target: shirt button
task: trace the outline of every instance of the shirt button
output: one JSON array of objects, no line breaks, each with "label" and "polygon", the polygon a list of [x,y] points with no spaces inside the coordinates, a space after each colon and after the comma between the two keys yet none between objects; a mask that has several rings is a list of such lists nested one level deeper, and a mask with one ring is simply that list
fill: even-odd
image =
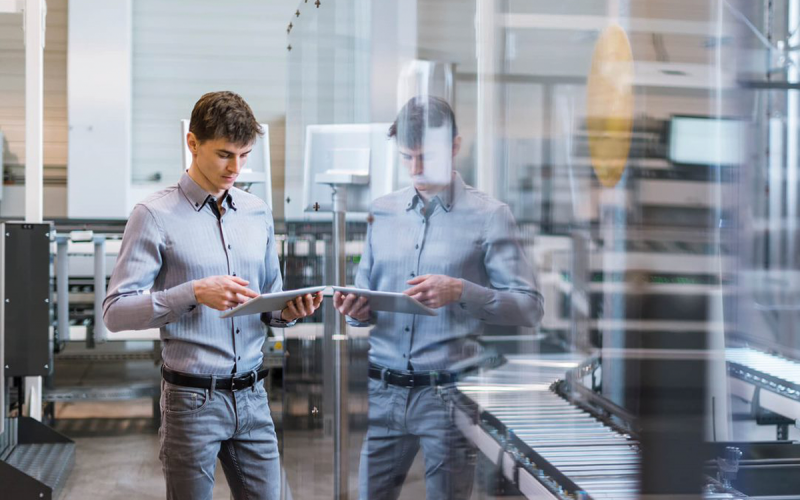
[{"label": "shirt button", "polygon": [[241,356],[239,356],[238,355],[237,360],[241,360]]},{"label": "shirt button", "polygon": [[229,249],[231,249],[231,245],[229,243],[227,247]]},{"label": "shirt button", "polygon": [[195,206],[198,207],[201,205],[199,203],[195,203]]},{"label": "shirt button", "polygon": [[231,274],[235,277],[236,275],[236,273]]},{"label": "shirt button", "polygon": [[405,327],[405,331],[408,332],[410,331],[410,328],[409,327]]},{"label": "shirt button", "polygon": [[236,334],[239,334],[240,333],[240,329],[238,327],[236,330]]},{"label": "shirt button", "polygon": [[419,245],[417,245],[419,244],[415,245],[415,249],[419,249]]},{"label": "shirt button", "polygon": [[403,358],[406,358],[408,356],[405,354],[403,354]]},{"label": "shirt button", "polygon": [[415,277],[415,273],[411,272],[410,275],[411,277]]}]

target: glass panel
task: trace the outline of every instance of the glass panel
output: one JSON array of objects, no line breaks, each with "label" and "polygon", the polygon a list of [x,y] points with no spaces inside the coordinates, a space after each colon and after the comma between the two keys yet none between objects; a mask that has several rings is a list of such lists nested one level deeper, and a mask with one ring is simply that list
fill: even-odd
[{"label": "glass panel", "polygon": [[[285,333],[288,355],[284,373],[284,456],[289,490],[298,498],[497,498],[620,499],[651,495],[663,498],[791,497],[799,492],[774,463],[797,467],[794,421],[798,396],[796,322],[798,147],[798,0],[776,2],[613,0],[603,1],[399,1],[301,3],[291,31],[287,113],[286,288],[337,283],[336,258],[344,258],[345,284],[373,292],[405,293],[433,311],[409,313],[397,309],[420,305],[361,292],[328,297],[322,315]],[[350,197],[318,201],[320,180]],[[336,254],[337,228],[345,227],[346,242]],[[345,209],[347,224],[334,224],[336,207]],[[349,315],[346,337],[340,336],[341,312]]]}]

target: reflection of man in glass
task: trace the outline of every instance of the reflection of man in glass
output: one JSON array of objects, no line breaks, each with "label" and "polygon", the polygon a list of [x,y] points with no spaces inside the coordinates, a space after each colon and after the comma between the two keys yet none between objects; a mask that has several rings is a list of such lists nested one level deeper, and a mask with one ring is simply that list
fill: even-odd
[{"label": "reflection of man in glass", "polygon": [[444,100],[431,97],[415,97],[404,106],[388,134],[396,139],[401,162],[407,167],[414,185],[378,199],[373,203],[373,217],[356,279],[356,287],[382,291],[403,291],[439,313],[434,317],[371,311],[367,298],[337,293],[334,298],[335,306],[355,326],[375,325],[370,337],[369,426],[362,452],[360,471],[361,498],[380,499],[397,498],[407,473],[420,447],[424,454],[427,497],[431,499],[468,498],[472,488],[475,459],[475,448],[459,433],[452,420],[452,390],[457,373],[448,370],[457,362],[474,356],[481,351],[477,340],[486,324],[534,326],[542,316],[542,296],[537,292],[533,272],[517,239],[517,227],[508,206],[466,185],[451,164],[461,145],[452,109]]}]

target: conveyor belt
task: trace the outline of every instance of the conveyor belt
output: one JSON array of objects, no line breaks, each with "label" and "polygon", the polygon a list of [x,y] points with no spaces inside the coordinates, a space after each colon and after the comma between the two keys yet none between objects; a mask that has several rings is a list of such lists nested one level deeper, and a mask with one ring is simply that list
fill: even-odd
[{"label": "conveyor belt", "polygon": [[[461,380],[457,385],[461,396],[455,421],[464,434],[473,441],[483,454],[495,463],[504,477],[515,485],[527,499],[584,500],[622,500],[639,498],[640,455],[638,442],[561,397],[551,389],[558,380],[565,378],[567,372],[579,366],[584,359],[568,355],[509,356],[506,365]],[[746,495],[717,486],[708,489],[702,496],[708,500],[741,499]]]},{"label": "conveyor belt", "polygon": [[578,365],[579,359],[568,355],[527,357],[512,355],[504,366],[463,380],[458,384],[459,392],[468,400],[464,408],[477,405],[477,416],[466,409],[458,421],[463,432],[475,442],[484,454],[490,457],[497,457],[505,475],[529,498],[585,498],[619,500],[638,497],[639,452],[637,442],[599,421],[587,412],[571,404],[550,390],[551,384],[564,376],[567,371]]},{"label": "conveyor belt", "polygon": [[791,419],[800,419],[800,363],[780,356],[770,354],[747,347],[726,349],[726,356],[731,393],[749,402],[757,398],[760,407]]}]

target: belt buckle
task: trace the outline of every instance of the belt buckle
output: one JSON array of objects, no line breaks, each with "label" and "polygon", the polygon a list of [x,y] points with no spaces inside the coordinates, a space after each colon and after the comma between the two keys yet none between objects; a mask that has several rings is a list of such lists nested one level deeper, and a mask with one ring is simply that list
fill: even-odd
[{"label": "belt buckle", "polygon": [[257,381],[257,375],[252,371],[246,376],[244,384],[242,387],[238,387],[237,380],[241,380],[243,379],[234,377],[232,383],[232,392],[235,392],[241,390],[247,389],[253,386]]},{"label": "belt buckle", "polygon": [[406,382],[403,387],[406,388],[411,389],[416,387],[415,381],[415,377],[413,373],[410,373],[406,375],[408,378]]}]

